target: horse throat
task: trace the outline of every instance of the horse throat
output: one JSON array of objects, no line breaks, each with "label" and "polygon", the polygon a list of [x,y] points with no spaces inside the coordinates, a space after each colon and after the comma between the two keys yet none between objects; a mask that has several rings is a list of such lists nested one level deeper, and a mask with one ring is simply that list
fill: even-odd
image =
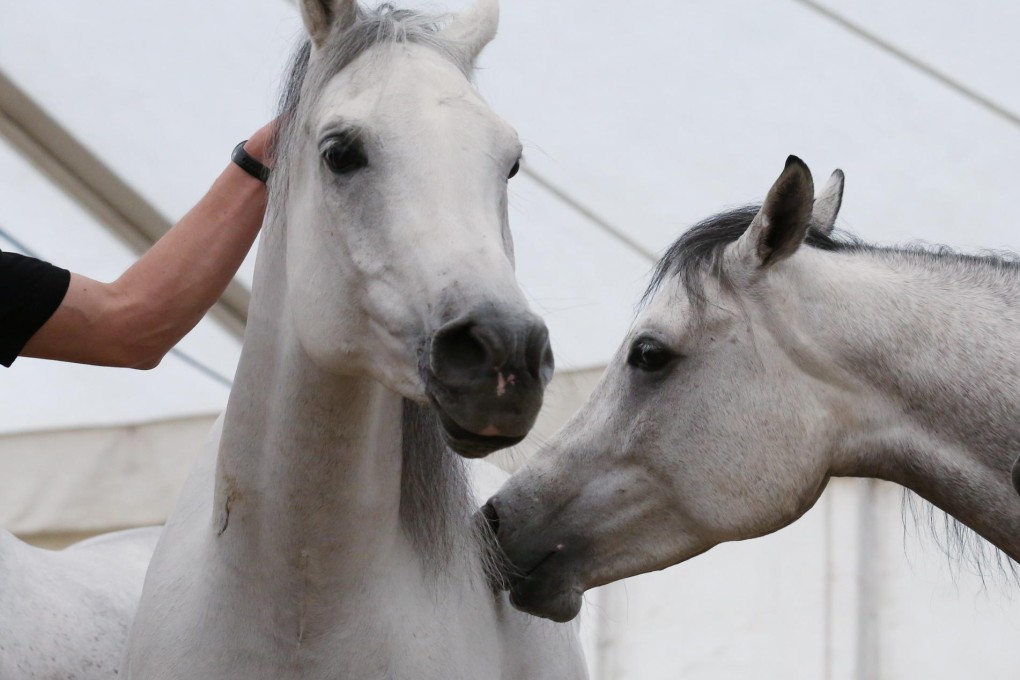
[{"label": "horse throat", "polygon": [[409,402],[367,376],[338,376],[319,369],[305,353],[290,323],[285,288],[285,255],[280,230],[272,230],[261,249],[243,350],[224,420],[217,465],[212,526],[218,542],[229,546],[238,564],[276,554],[284,571],[311,555],[335,563],[334,572],[369,568],[411,548],[426,564],[440,564],[451,551],[468,511],[468,489],[461,462],[443,445],[433,414],[425,407]]}]

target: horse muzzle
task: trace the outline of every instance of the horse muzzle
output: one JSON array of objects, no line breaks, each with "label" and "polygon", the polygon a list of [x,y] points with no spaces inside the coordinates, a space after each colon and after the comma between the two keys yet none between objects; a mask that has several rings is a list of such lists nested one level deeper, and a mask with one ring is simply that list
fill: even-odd
[{"label": "horse muzzle", "polygon": [[577,580],[570,566],[577,554],[576,545],[547,540],[542,531],[530,532],[527,536],[507,526],[500,514],[498,497],[494,497],[480,510],[494,539],[503,565],[503,572],[500,580],[508,591],[511,604],[523,612],[562,623],[573,620],[580,611],[584,589]]},{"label": "horse muzzle", "polygon": [[431,338],[423,371],[428,395],[439,417],[447,443],[456,452],[467,457],[479,457],[520,442],[532,428],[541,408],[544,390],[552,376],[554,366],[547,328],[541,320],[531,313],[500,315],[486,308],[445,324]]}]

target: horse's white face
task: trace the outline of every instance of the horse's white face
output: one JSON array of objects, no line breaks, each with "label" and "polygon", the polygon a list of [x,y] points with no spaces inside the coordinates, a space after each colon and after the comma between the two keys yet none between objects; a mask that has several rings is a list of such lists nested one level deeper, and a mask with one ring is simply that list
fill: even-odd
[{"label": "horse's white face", "polygon": [[[433,48],[412,42],[383,42],[368,49],[334,76],[301,123],[289,181],[287,255],[289,305],[303,348],[322,369],[341,374],[367,374],[408,398],[431,401],[438,410],[453,447],[466,454],[484,453],[519,440],[532,425],[553,367],[545,326],[531,313],[515,280],[507,212],[507,180],[516,170],[522,149],[514,130],[483,103],[460,68]],[[495,31],[495,1],[483,0],[439,35],[468,50],[467,63]],[[341,22],[350,2],[304,2],[306,23],[313,38],[324,30],[315,28],[317,8]],[[321,58],[322,43],[317,43],[311,59]]]},{"label": "horse's white face", "polygon": [[[792,253],[804,235],[812,206],[810,173],[797,161],[789,165],[747,234],[724,251],[724,265],[733,285],[728,288],[706,273],[703,304],[694,304],[677,280],[666,280],[632,328],[586,406],[490,502],[485,510],[508,557],[525,575],[512,581],[512,601],[525,611],[562,621],[575,616],[584,590],[628,576],[673,565],[723,542],[763,535],[794,521],[814,503],[827,481],[828,399],[823,385],[805,370],[802,358],[787,354],[782,336],[791,330],[777,327],[773,320],[787,318],[781,284],[763,275],[763,268]],[[834,213],[815,217],[831,224]]]}]

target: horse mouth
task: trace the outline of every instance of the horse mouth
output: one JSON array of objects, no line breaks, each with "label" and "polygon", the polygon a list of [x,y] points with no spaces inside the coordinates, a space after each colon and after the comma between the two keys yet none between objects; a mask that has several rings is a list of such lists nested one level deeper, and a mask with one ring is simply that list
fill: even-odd
[{"label": "horse mouth", "polygon": [[565,623],[575,618],[581,609],[583,589],[576,586],[567,575],[557,569],[553,559],[559,551],[552,551],[544,557],[524,575],[509,579],[508,587],[510,603],[522,612],[561,623]]},{"label": "horse mouth", "polygon": [[458,424],[433,398],[432,402],[441,424],[444,438],[448,446],[460,455],[469,458],[483,457],[498,450],[513,446],[524,440],[525,436],[482,435],[471,431]]}]

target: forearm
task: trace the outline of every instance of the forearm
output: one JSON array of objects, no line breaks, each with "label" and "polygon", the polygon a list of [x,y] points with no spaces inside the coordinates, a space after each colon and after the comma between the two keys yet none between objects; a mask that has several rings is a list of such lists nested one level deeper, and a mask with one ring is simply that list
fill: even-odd
[{"label": "forearm", "polygon": [[142,353],[163,355],[193,328],[224,291],[249,250],[261,226],[266,202],[266,187],[231,163],[217,179],[206,195],[177,224],[128,270],[110,286],[119,308],[115,316],[131,327],[121,329],[125,336],[134,338]]},{"label": "forearm", "polygon": [[[92,364],[153,368],[174,345],[193,328],[224,291],[252,245],[262,223],[267,199],[266,186],[232,163],[227,166],[201,201],[114,283],[100,283],[73,273],[69,288],[59,308],[23,349],[21,355]],[[258,159],[267,159],[273,123],[256,132],[245,148]]]}]

